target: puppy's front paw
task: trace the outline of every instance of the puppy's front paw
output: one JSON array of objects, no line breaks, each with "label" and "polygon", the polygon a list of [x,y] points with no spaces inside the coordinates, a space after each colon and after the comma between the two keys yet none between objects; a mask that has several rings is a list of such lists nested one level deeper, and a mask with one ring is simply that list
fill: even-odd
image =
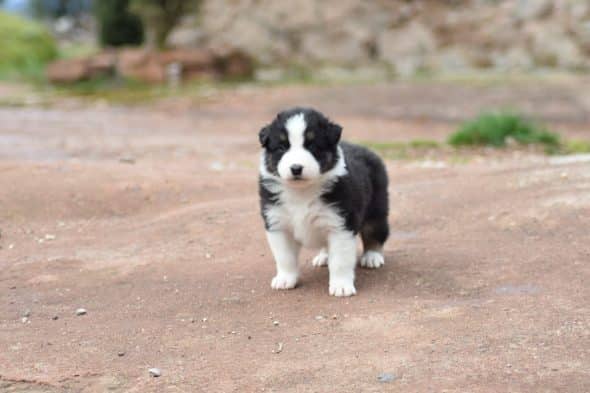
[{"label": "puppy's front paw", "polygon": [[341,279],[339,280],[331,280],[329,287],[329,294],[335,296],[340,297],[344,297],[356,295],[356,291],[353,280],[347,280]]},{"label": "puppy's front paw", "polygon": [[325,249],[323,249],[313,258],[312,263],[312,265],[316,267],[327,266],[328,262],[328,254]]},{"label": "puppy's front paw", "polygon": [[363,267],[372,269],[380,267],[384,265],[384,258],[382,253],[375,251],[369,250],[364,253],[359,264]]},{"label": "puppy's front paw", "polygon": [[271,280],[271,288],[278,290],[291,289],[295,287],[297,282],[297,274],[279,273]]}]

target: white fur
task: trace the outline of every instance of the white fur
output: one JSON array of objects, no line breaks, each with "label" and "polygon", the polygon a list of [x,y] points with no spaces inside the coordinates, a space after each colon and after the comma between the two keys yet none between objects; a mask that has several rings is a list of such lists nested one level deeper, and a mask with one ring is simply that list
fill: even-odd
[{"label": "white fur", "polygon": [[382,253],[378,251],[373,250],[365,251],[361,259],[360,264],[362,267],[371,268],[378,268],[384,265],[384,258]]},{"label": "white fur", "polygon": [[289,289],[294,288],[297,282],[298,274],[298,270],[297,263],[300,246],[286,231],[267,231],[267,239],[276,262],[277,274],[272,280],[271,287],[275,289]]},{"label": "white fur", "polygon": [[328,241],[328,265],[330,274],[329,281],[329,291],[330,295],[339,296],[351,296],[356,294],[356,290],[354,286],[354,271],[357,259],[356,252],[356,239],[353,232],[347,231],[341,231],[330,234]]},{"label": "white fur", "polygon": [[320,176],[320,166],[316,159],[308,150],[304,148],[305,137],[305,133],[307,126],[305,119],[304,114],[300,113],[291,117],[286,121],[285,125],[288,135],[289,143],[290,147],[281,158],[277,167],[278,172],[281,178],[289,180],[293,180],[293,176],[291,170],[291,166],[300,164],[303,168],[301,178],[305,180],[313,180]]},{"label": "white fur", "polygon": [[322,248],[318,254],[313,258],[312,263],[313,266],[318,267],[327,266],[328,264],[328,253],[326,249],[327,248]]}]

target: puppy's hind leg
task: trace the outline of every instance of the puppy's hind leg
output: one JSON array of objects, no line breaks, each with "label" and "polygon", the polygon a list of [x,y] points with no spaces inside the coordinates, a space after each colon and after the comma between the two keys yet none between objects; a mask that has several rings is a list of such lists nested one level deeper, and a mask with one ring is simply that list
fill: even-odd
[{"label": "puppy's hind leg", "polygon": [[386,216],[381,219],[374,219],[365,223],[361,230],[361,236],[363,244],[363,254],[360,261],[360,266],[367,268],[378,268],[384,265],[383,246],[389,234],[389,228]]},{"label": "puppy's hind leg", "polygon": [[318,254],[313,258],[312,263],[313,266],[318,267],[327,266],[328,264],[328,252],[326,248],[322,248]]},{"label": "puppy's hind leg", "polygon": [[290,234],[282,231],[266,231],[267,239],[276,263],[277,275],[272,279],[271,286],[274,289],[290,289],[296,287],[298,276],[298,268],[297,264],[300,246]]}]

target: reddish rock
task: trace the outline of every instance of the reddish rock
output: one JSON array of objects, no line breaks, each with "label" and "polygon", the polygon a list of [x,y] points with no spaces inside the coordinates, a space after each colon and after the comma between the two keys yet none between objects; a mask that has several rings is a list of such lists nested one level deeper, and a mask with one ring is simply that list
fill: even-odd
[{"label": "reddish rock", "polygon": [[89,59],[68,59],[66,60],[58,60],[48,65],[46,69],[46,76],[49,81],[53,83],[72,83],[84,80],[89,79],[90,75]]},{"label": "reddish rock", "polygon": [[124,49],[119,52],[117,64],[117,73],[121,76],[128,78],[150,83],[163,83],[166,79],[165,65],[159,62],[155,53],[142,49]]}]

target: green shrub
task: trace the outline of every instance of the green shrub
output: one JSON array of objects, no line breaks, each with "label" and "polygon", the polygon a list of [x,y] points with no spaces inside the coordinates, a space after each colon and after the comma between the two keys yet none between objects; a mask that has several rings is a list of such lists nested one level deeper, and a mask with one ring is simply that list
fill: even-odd
[{"label": "green shrub", "polygon": [[505,146],[509,138],[521,144],[543,144],[549,151],[560,146],[560,139],[558,135],[549,131],[543,126],[518,114],[505,112],[497,113],[483,113],[473,120],[465,122],[455,133],[451,135],[448,141],[453,146],[477,145],[486,146],[501,147]]},{"label": "green shrub", "polygon": [[46,29],[42,25],[14,15],[0,12],[0,74],[4,75],[9,74],[27,75],[34,74],[42,75],[45,64],[55,58],[58,53],[57,46],[54,39]]},{"label": "green shrub", "polygon": [[129,11],[130,0],[101,0],[96,2],[95,10],[97,19],[99,23],[99,35],[100,41],[103,46],[114,46],[141,45],[144,40],[144,29],[141,19],[136,15]]}]

